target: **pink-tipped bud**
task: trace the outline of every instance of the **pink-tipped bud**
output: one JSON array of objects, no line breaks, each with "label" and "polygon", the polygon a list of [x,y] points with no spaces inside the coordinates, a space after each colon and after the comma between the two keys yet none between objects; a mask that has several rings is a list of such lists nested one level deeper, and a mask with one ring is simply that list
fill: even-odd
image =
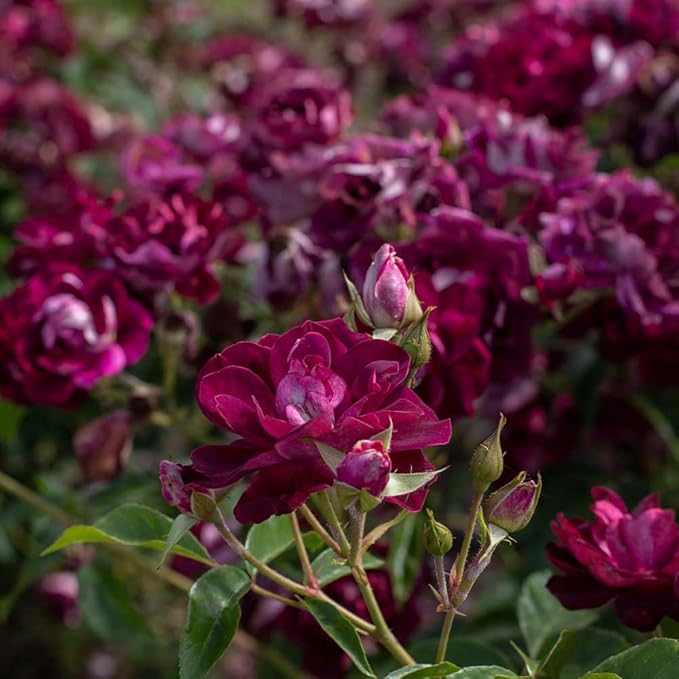
[{"label": "pink-tipped bud", "polygon": [[389,244],[384,244],[377,252],[373,261],[367,272],[363,288],[363,303],[372,323],[375,328],[400,328],[417,320],[422,315],[422,311],[409,279],[409,274],[402,259],[397,256],[394,248]]},{"label": "pink-tipped bud", "polygon": [[531,520],[536,509],[542,489],[542,481],[539,475],[537,481],[526,480],[526,472],[521,472],[516,478],[492,494],[488,499],[485,509],[487,521],[510,533],[518,532],[527,526]]},{"label": "pink-tipped bud", "polygon": [[337,478],[340,482],[357,489],[366,491],[375,496],[379,496],[386,487],[389,480],[389,474],[391,470],[391,460],[381,441],[375,440],[359,440],[345,456],[337,469]]}]

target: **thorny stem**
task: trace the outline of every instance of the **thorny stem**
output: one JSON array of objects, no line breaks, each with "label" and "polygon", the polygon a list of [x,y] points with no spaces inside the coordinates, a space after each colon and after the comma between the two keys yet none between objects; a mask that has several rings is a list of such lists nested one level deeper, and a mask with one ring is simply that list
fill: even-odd
[{"label": "thorny stem", "polygon": [[[148,573],[163,580],[168,584],[183,592],[188,593],[194,581],[164,566],[158,568],[156,564],[135,551],[122,545],[101,543],[101,547],[119,556]],[[42,497],[4,472],[0,471],[0,488],[41,512],[53,518],[60,523],[68,526],[76,523],[76,519],[66,512]],[[304,679],[307,675],[301,674],[299,669],[293,666],[288,659],[275,649],[263,644],[242,630],[238,630],[234,640],[239,645],[252,651],[256,650],[267,658],[277,668],[281,675],[293,679]],[[299,606],[298,602],[291,602]]]},{"label": "thorny stem", "polygon": [[301,597],[318,599],[333,606],[357,628],[371,635],[375,633],[376,627],[369,623],[336,602],[321,591],[312,589],[285,576],[269,566],[251,554],[231,531],[228,527],[221,512],[217,509],[214,516],[215,525],[227,544],[233,549],[236,554],[252,565],[263,575],[282,587]]},{"label": "thorny stem", "polygon": [[326,530],[309,507],[305,504],[300,507],[299,510],[302,515],[312,528],[332,550],[341,555],[341,551],[339,545]]},{"label": "thorny stem", "polygon": [[306,582],[307,586],[314,590],[318,590],[319,586],[311,565],[302,534],[296,512],[292,511],[290,516],[296,548],[300,561]]},{"label": "thorny stem", "polygon": [[433,558],[438,591],[441,598],[441,602],[445,605],[449,602],[449,597],[446,577],[444,565],[444,556],[435,556]]},{"label": "thorny stem", "polygon": [[[455,580],[453,586],[453,590],[461,583],[472,540],[474,534],[483,497],[483,493],[475,492],[471,508],[468,517],[466,529],[462,546],[455,562]],[[445,616],[439,640],[435,661],[437,663],[442,662],[445,658],[449,639],[453,623],[456,613],[456,609],[451,606]]]}]

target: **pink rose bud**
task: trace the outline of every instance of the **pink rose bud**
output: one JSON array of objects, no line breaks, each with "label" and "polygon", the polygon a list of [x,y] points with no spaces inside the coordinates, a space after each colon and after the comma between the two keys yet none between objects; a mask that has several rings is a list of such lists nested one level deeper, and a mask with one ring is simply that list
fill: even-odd
[{"label": "pink rose bud", "polygon": [[386,487],[388,482],[391,469],[391,460],[381,441],[373,440],[359,440],[346,455],[337,469],[337,478],[340,482],[360,490],[366,490],[374,496],[379,496]]},{"label": "pink rose bud", "polygon": [[530,480],[526,481],[526,472],[521,472],[516,478],[492,494],[488,499],[485,509],[485,513],[487,521],[510,533],[518,532],[526,527],[532,518],[538,503],[542,488],[542,482],[539,474],[537,482]]},{"label": "pink rose bud", "polygon": [[74,437],[74,449],[85,478],[88,482],[111,480],[120,475],[131,453],[133,431],[131,414],[125,410],[117,410],[94,420],[78,430]]},{"label": "pink rose bud", "polygon": [[396,256],[396,252],[392,245],[384,244],[377,252],[373,261],[367,272],[363,288],[363,301],[367,312],[375,328],[399,328],[415,321],[422,315],[422,311],[409,279],[409,274],[402,259]]}]

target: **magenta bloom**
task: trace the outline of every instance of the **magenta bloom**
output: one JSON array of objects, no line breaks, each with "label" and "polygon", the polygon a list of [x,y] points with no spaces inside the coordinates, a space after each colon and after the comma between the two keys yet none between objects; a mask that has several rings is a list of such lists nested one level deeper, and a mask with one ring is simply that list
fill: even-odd
[{"label": "magenta bloom", "polygon": [[590,522],[579,519],[570,520],[560,514],[551,528],[561,542],[548,545],[548,555],[551,561],[563,574],[552,576],[548,584],[549,590],[569,609],[595,608],[613,599],[616,612],[621,621],[628,626],[641,631],[652,631],[666,614],[679,621],[679,599],[673,590],[675,578],[679,572],[679,531],[673,510],[661,509],[657,495],[649,495],[630,513],[622,499],[607,487],[597,487],[592,490],[594,521]]},{"label": "magenta bloom", "polygon": [[215,299],[219,293],[219,284],[212,271],[212,266],[216,261],[231,259],[242,245],[242,234],[233,230],[222,206],[194,196],[175,194],[165,200],[156,196],[135,205],[109,223],[108,232],[111,251],[116,268],[132,287],[144,294],[157,293],[172,287],[185,297],[204,303]]},{"label": "magenta bloom", "polygon": [[310,70],[295,71],[291,79],[278,83],[278,86],[265,91],[262,102],[257,105],[252,115],[255,119],[252,132],[255,142],[267,150],[289,151],[298,149],[302,144],[309,143],[323,145],[336,141],[347,126],[351,123],[353,116],[350,95],[324,74]]},{"label": "magenta bloom", "polygon": [[[307,322],[281,335],[268,334],[257,342],[239,342],[209,360],[198,377],[197,398],[203,412],[213,424],[240,437],[227,445],[205,445],[192,452],[192,465],[181,470],[183,481],[217,489],[227,487],[247,475],[253,475],[234,512],[241,523],[261,522],[273,514],[285,514],[300,506],[313,493],[333,484],[334,474],[321,458],[313,441],[321,441],[346,453],[359,441],[369,439],[388,428],[391,419],[394,429],[390,453],[393,471],[407,472],[433,469],[421,448],[448,443],[452,431],[449,420],[441,420],[404,384],[411,362],[405,351],[392,344],[350,331],[340,318],[322,322]],[[421,489],[409,495],[393,498],[393,502],[410,510],[420,510],[428,491]]]},{"label": "magenta bloom", "polygon": [[388,482],[391,469],[391,460],[381,441],[377,440],[362,440],[357,442],[344,458],[337,469],[337,480],[358,489],[364,489],[375,496],[379,496],[386,487]]},{"label": "magenta bloom", "polygon": [[18,225],[13,234],[20,244],[13,252],[8,263],[8,269],[12,275],[19,276],[30,275],[52,262],[61,261],[83,264],[101,259],[106,235],[106,225],[112,214],[112,209],[107,203],[99,201],[92,193],[79,186],[73,199],[66,198],[61,191],[62,200],[69,200],[68,211],[63,214],[52,214],[29,217]]},{"label": "magenta bloom", "polygon": [[0,392],[6,397],[19,402],[64,406],[92,387],[102,378],[117,374],[142,357],[146,351],[152,320],[147,311],[137,302],[131,299],[122,284],[111,273],[99,270],[83,270],[69,264],[55,264],[31,278],[8,297],[0,300]]}]

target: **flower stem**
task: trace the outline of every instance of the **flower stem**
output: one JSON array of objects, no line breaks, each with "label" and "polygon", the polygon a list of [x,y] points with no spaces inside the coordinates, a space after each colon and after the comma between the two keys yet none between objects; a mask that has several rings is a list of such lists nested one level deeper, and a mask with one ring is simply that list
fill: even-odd
[{"label": "flower stem", "polygon": [[360,564],[362,560],[361,553],[361,547],[366,521],[366,512],[361,512],[354,506],[350,506],[348,510],[350,518],[350,547],[349,564],[352,568]]},{"label": "flower stem", "polygon": [[305,504],[300,507],[299,511],[315,532],[319,535],[326,545],[338,554],[341,554],[340,546],[332,537],[323,526],[309,507]]},{"label": "flower stem", "polygon": [[364,554],[369,550],[371,546],[387,533],[392,528],[402,521],[410,513],[406,510],[402,510],[393,518],[375,527],[363,540],[361,548],[361,553]]},{"label": "flower stem", "polygon": [[269,566],[251,554],[231,531],[225,521],[221,511],[217,508],[214,518],[215,525],[225,541],[234,551],[238,555],[257,569],[260,573],[268,578],[273,582],[304,598],[317,598],[333,606],[358,629],[369,634],[375,634],[376,627],[339,604],[321,591],[312,589],[287,577]]},{"label": "flower stem", "polygon": [[269,590],[253,582],[251,586],[251,591],[256,594],[279,602],[291,607],[306,611],[305,606],[297,600],[292,599],[276,593]]},{"label": "flower stem", "polygon": [[446,605],[449,601],[449,597],[444,564],[444,556],[435,556],[433,558],[435,569],[435,573],[437,584],[437,588],[442,602]]},{"label": "flower stem", "polygon": [[328,493],[328,489],[316,494],[317,501],[321,512],[333,531],[343,556],[348,557],[350,550],[350,546],[336,512],[332,501]]},{"label": "flower stem", "polygon": [[303,571],[307,586],[312,589],[317,590],[319,589],[318,583],[313,571],[309,557],[306,548],[296,512],[294,510],[290,515],[294,538],[297,551]]},{"label": "flower stem", "polygon": [[71,524],[75,522],[74,518],[64,511],[2,471],[0,471],[0,489],[5,491],[54,519],[60,523],[67,525]]},{"label": "flower stem", "polygon": [[[483,498],[483,493],[475,492],[471,507],[468,516],[467,524],[462,546],[455,562],[455,579],[451,594],[454,594],[454,590],[461,583],[470,548]],[[453,623],[456,613],[456,609],[452,607],[446,612],[439,640],[435,661],[435,663],[440,663],[445,659],[448,643]]]},{"label": "flower stem", "polygon": [[374,636],[391,654],[391,655],[403,665],[414,665],[415,661],[396,638],[387,624],[363,566],[360,564],[352,568],[352,573],[357,584],[361,592],[362,596],[376,629]]}]

